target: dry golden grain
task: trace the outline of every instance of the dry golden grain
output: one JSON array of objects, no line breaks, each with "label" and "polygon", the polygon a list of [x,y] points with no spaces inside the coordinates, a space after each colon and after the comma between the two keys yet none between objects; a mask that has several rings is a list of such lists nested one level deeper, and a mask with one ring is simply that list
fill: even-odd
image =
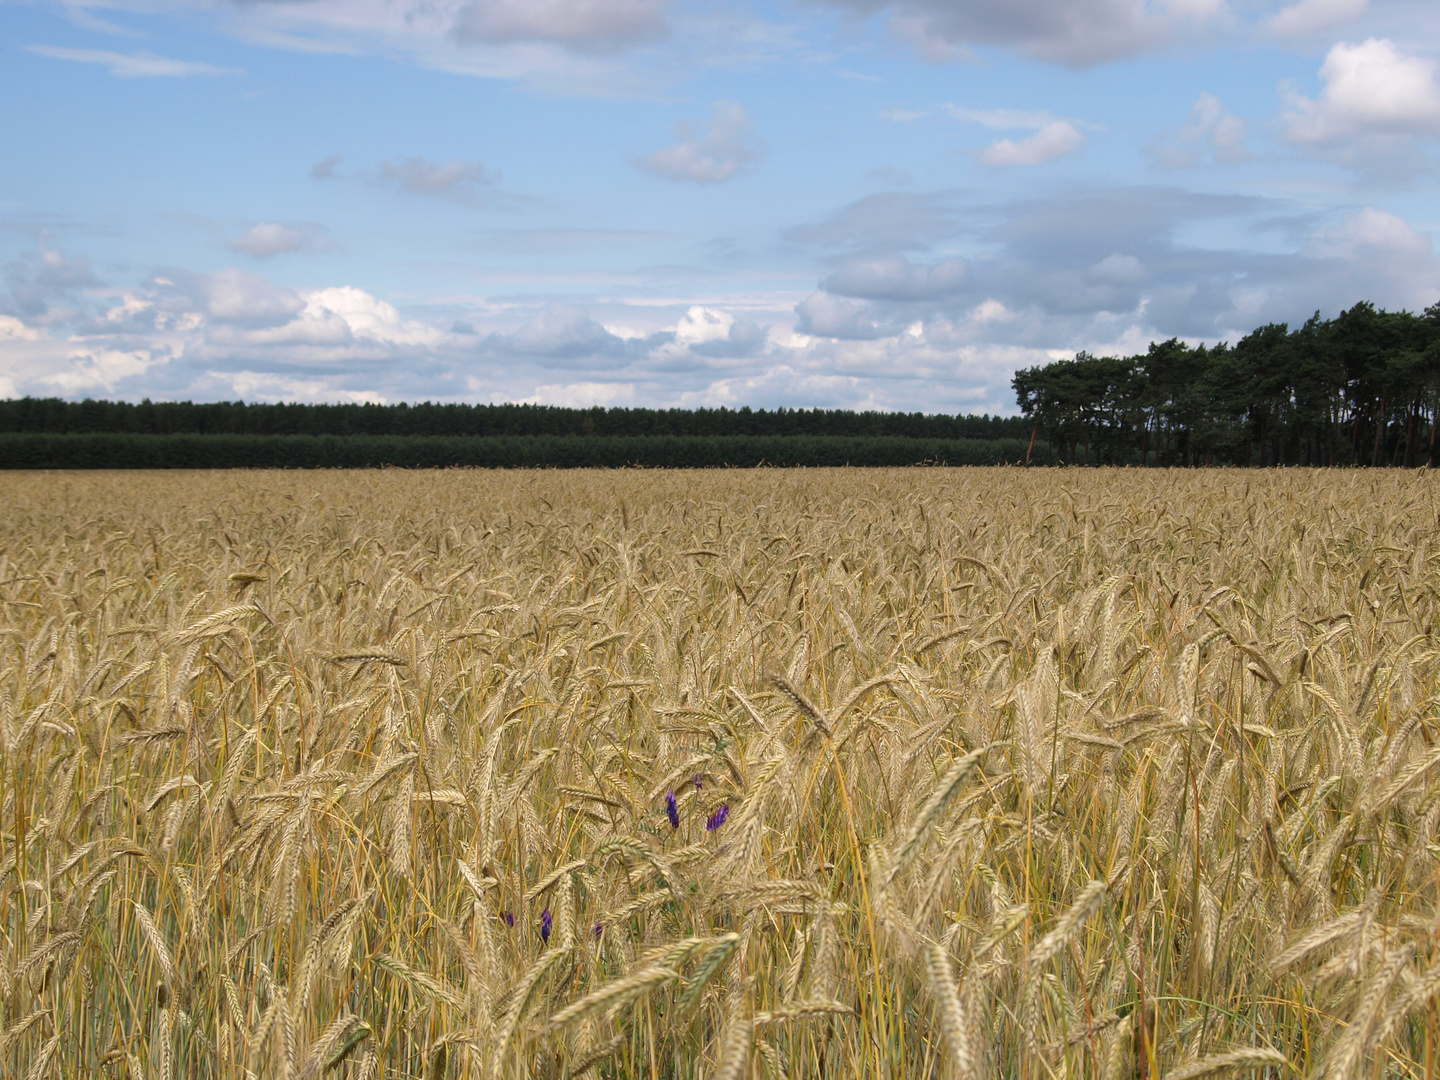
[{"label": "dry golden grain", "polygon": [[[161,1075],[167,1024],[171,1073],[203,1080],[281,1075],[561,1077],[566,1062],[606,1076],[728,1073],[900,1080],[970,1048],[969,1074],[1112,1079],[1285,1068],[1263,1045],[1282,1047],[1305,1075],[1423,1071],[1438,976],[1432,942],[1440,802],[1433,704],[1440,699],[1440,479],[1428,472],[932,470],[895,471],[0,474],[0,1003],[0,1075]],[[926,942],[967,974],[946,991]],[[939,1024],[909,1012],[929,987]]]}]

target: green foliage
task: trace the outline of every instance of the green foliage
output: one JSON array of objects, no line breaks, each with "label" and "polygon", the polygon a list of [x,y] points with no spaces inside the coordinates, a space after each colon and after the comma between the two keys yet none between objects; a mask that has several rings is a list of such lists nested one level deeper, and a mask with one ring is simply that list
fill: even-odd
[{"label": "green foliage", "polygon": [[1054,444],[1062,460],[1071,462],[1164,465],[1227,464],[1335,465],[1346,464],[1413,466],[1435,464],[1437,417],[1440,412],[1440,304],[1418,316],[1408,312],[1388,313],[1364,302],[1328,321],[1317,314],[1295,331],[1284,323],[1261,326],[1233,346],[1191,347],[1177,339],[1150,345],[1146,353],[1123,358],[1097,358],[1081,351],[1073,359],[1018,371],[1012,383],[1023,415]]}]

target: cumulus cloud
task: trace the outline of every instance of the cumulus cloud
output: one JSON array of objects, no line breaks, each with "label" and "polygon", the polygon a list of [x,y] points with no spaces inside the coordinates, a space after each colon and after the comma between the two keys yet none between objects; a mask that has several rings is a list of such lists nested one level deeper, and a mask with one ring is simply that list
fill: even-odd
[{"label": "cumulus cloud", "polygon": [[1034,166],[1053,161],[1077,151],[1085,145],[1085,137],[1071,122],[1057,119],[1048,122],[1032,135],[1022,140],[1002,139],[995,141],[979,153],[979,160],[984,164],[996,167],[1013,167]]},{"label": "cumulus cloud", "polygon": [[[249,272],[232,268],[209,276],[171,272],[171,277],[156,277],[149,288],[107,312],[104,321],[120,332],[136,333],[146,323],[161,335],[181,333],[187,340],[187,352],[216,361],[249,363],[266,357],[307,364],[319,361],[355,361],[378,347],[383,352],[430,349],[443,345],[448,336],[428,324],[403,319],[393,305],[351,285],[308,290],[290,290]],[[92,335],[105,328],[98,322],[88,327]]]},{"label": "cumulus cloud", "polygon": [[979,152],[978,157],[982,163],[995,167],[1033,166],[1046,163],[1075,152],[1084,147],[1086,139],[1075,123],[1055,117],[1048,112],[1007,109],[976,110],[951,104],[946,106],[943,111],[956,119],[995,130],[1009,130],[1022,129],[1034,132],[1030,137],[1017,140],[1008,138],[996,140]]},{"label": "cumulus cloud", "polygon": [[16,317],[7,315],[0,315],[0,342],[7,341],[36,341],[41,339],[42,335],[39,329],[27,325]]},{"label": "cumulus cloud", "polygon": [[752,321],[736,318],[729,313],[700,305],[692,305],[678,322],[674,333],[675,341],[697,356],[714,359],[729,359],[750,357],[762,351],[767,341],[768,331]]},{"label": "cumulus cloud", "polygon": [[894,322],[882,320],[872,306],[823,291],[816,291],[796,306],[796,332],[803,335],[846,340],[874,340],[894,336],[900,328]]},{"label": "cumulus cloud", "polygon": [[233,76],[245,74],[243,70],[220,67],[211,64],[178,60],[143,52],[124,54],[106,50],[78,49],[37,44],[26,47],[28,51],[49,58],[87,64],[97,64],[107,67],[112,75],[121,78],[141,78],[207,76]]},{"label": "cumulus cloud", "polygon": [[676,341],[690,346],[707,344],[726,339],[734,322],[734,318],[728,313],[699,305],[695,305],[688,308],[685,314],[677,323],[675,331]]},{"label": "cumulus cloud", "polygon": [[440,165],[421,157],[390,159],[381,164],[380,178],[402,191],[465,202],[477,201],[481,188],[491,185],[495,179],[494,175],[483,163],[454,160]]},{"label": "cumulus cloud", "polygon": [[1192,105],[1187,124],[1172,138],[1163,140],[1149,149],[1150,156],[1163,168],[1175,169],[1192,167],[1202,162],[1208,156],[1211,161],[1222,164],[1237,164],[1251,158],[1246,145],[1248,131],[1245,121],[1229,113],[1219,98],[1203,91]]},{"label": "cumulus cloud", "polygon": [[623,351],[626,343],[590,317],[588,309],[572,302],[556,301],[548,304],[514,333],[490,333],[485,342],[487,352],[557,360],[573,359]]},{"label": "cumulus cloud", "polygon": [[1267,24],[1272,33],[1283,38],[1306,38],[1355,20],[1364,15],[1368,7],[1368,0],[1302,0],[1275,13]]},{"label": "cumulus cloud", "polygon": [[291,226],[273,222],[257,222],[240,235],[229,240],[226,245],[230,250],[257,258],[266,259],[280,255],[300,252],[312,249],[323,238],[325,231],[321,226],[309,224]]},{"label": "cumulus cloud", "polygon": [[666,34],[665,0],[478,0],[463,7],[455,21],[453,34],[461,41],[500,44],[523,42],[555,43],[578,50],[607,50],[655,39]]},{"label": "cumulus cloud", "polygon": [[304,302],[295,291],[272,283],[260,276],[240,268],[230,268],[195,278],[195,291],[209,317],[219,322],[254,327],[274,326],[287,322],[304,308]]},{"label": "cumulus cloud", "polygon": [[1285,137],[1293,142],[1315,144],[1356,135],[1440,135],[1440,88],[1436,61],[1405,53],[1388,39],[1371,38],[1359,44],[1338,43],[1330,49],[1319,73],[1326,86],[1317,100],[1294,95],[1286,118]]},{"label": "cumulus cloud", "polygon": [[405,320],[394,306],[357,287],[341,286],[308,291],[305,295],[306,303],[305,316],[315,318],[335,316],[343,320],[353,337],[390,344],[426,346],[439,344],[444,336],[440,331],[422,322]]},{"label": "cumulus cloud", "polygon": [[701,183],[718,183],[733,179],[765,152],[765,142],[755,133],[753,121],[744,108],[734,101],[722,100],[712,104],[710,126],[702,133],[695,133],[688,123],[682,121],[676,125],[677,144],[637,159],[637,164],[647,171],[674,180]]},{"label": "cumulus cloud", "polygon": [[968,58],[973,46],[991,45],[1014,48],[1034,58],[1080,67],[1116,60],[1160,46],[1172,38],[1178,29],[1217,21],[1225,14],[1225,0],[1176,0],[1154,4],[1141,0],[967,0],[963,3],[946,0],[824,0],[832,6],[860,15],[887,12],[890,30],[927,59],[938,62]]},{"label": "cumulus cloud", "polygon": [[45,359],[45,372],[39,384],[49,392],[65,396],[91,395],[97,392],[111,394],[126,384],[144,376],[168,358],[164,351],[145,348],[107,347],[103,344],[66,343],[57,348],[49,341],[51,347],[39,352]]}]

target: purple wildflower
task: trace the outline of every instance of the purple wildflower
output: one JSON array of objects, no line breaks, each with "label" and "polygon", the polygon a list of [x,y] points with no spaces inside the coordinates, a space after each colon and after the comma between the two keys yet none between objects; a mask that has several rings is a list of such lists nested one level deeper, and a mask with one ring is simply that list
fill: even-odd
[{"label": "purple wildflower", "polygon": [[694,786],[699,791],[702,787],[703,779],[702,774],[696,773],[693,779]]},{"label": "purple wildflower", "polygon": [[593,928],[594,937],[598,940],[601,938],[603,931],[603,924],[597,922]]},{"label": "purple wildflower", "polygon": [[542,942],[548,943],[552,932],[553,920],[550,909],[548,907],[543,910],[541,918],[541,932]]},{"label": "purple wildflower", "polygon": [[728,820],[729,810],[728,804],[721,804],[708,818],[706,824],[707,831],[714,831],[720,828]]},{"label": "purple wildflower", "polygon": [[513,928],[515,920],[512,912],[507,910],[501,913],[502,919],[509,928]]},{"label": "purple wildflower", "polygon": [[665,803],[667,816],[673,828],[678,829],[680,822],[676,797],[674,791],[672,790],[667,793]]}]

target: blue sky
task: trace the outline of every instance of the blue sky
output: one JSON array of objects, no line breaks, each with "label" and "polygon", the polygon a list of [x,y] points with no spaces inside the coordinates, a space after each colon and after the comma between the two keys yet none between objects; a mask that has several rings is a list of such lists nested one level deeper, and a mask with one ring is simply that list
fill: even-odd
[{"label": "blue sky", "polygon": [[0,394],[141,399],[540,401],[553,404],[819,406],[958,412],[1014,412],[1011,372],[1077,351],[1136,352],[1152,339],[1231,340],[1262,323],[1333,313],[1360,300],[1419,310],[1440,300],[1440,266],[1431,239],[1440,222],[1440,8],[1425,0],[812,0],[802,3],[691,3],[686,0],[127,0],[0,3]]}]

